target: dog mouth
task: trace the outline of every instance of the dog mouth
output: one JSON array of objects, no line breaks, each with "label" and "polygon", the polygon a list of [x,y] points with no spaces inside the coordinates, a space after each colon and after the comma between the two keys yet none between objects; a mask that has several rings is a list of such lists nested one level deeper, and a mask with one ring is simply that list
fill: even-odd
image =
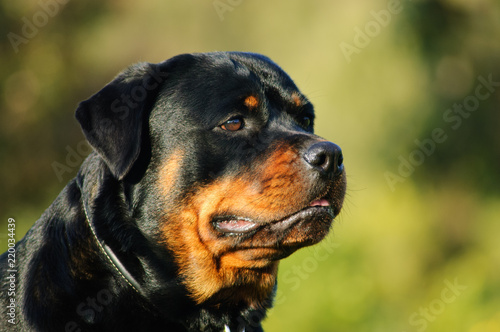
[{"label": "dog mouth", "polygon": [[263,229],[268,229],[276,232],[283,231],[298,223],[318,219],[328,219],[333,220],[335,214],[330,202],[325,198],[320,198],[312,201],[305,207],[292,214],[280,219],[273,221],[264,223],[255,221],[251,219],[235,216],[226,216],[214,218],[213,225],[216,230],[223,235],[235,235],[235,236],[255,233]]}]

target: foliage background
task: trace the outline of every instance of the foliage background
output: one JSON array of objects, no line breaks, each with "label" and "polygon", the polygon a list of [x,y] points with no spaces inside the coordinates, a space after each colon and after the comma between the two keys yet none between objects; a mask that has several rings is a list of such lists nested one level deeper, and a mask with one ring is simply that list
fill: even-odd
[{"label": "foliage background", "polygon": [[[69,150],[82,150],[83,136],[73,116],[77,103],[94,93],[123,68],[137,61],[159,62],[179,53],[232,50],[259,52],[269,56],[282,66],[315,104],[318,118],[316,132],[342,146],[348,175],[348,198],[329,238],[316,248],[305,248],[281,263],[277,304],[264,324],[268,331],[456,331],[483,332],[500,331],[500,186],[499,87],[462,119],[456,130],[442,116],[455,105],[473,99],[481,77],[500,83],[500,3],[495,0],[446,0],[300,1],[226,0],[142,1],[120,0],[102,1],[0,0],[0,248],[6,250],[7,218],[16,218],[18,241],[79,168],[68,164]],[[416,141],[425,142],[438,127],[448,138],[419,160]],[[24,38],[22,26],[37,18],[39,27],[27,32],[26,42],[14,47],[8,36],[12,32]],[[396,4],[401,11],[377,23],[376,16]],[[358,51],[346,57],[341,46],[355,45],[357,37]],[[54,161],[71,169],[58,177],[53,168]],[[420,162],[405,170],[400,161],[412,158]],[[386,172],[402,177],[391,185]],[[449,284],[458,283],[461,290],[450,293]],[[368,41],[357,35],[372,28]]]}]

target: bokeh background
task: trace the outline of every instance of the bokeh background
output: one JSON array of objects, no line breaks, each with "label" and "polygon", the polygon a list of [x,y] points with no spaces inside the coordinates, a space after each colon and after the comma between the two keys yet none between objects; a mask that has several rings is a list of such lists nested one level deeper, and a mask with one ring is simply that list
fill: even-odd
[{"label": "bokeh background", "polygon": [[16,218],[18,241],[76,172],[88,149],[73,114],[78,102],[93,94],[123,68],[137,61],[160,62],[178,53],[235,50],[265,53],[282,66],[315,104],[318,118],[316,132],[343,147],[348,178],[348,193],[344,209],[328,239],[316,247],[303,249],[280,264],[278,302],[264,323],[268,331],[449,331],[500,332],[500,2],[495,0],[445,0],[433,1],[387,0],[358,1],[230,0],[136,1],[0,0],[0,249],[6,250],[7,218]]}]

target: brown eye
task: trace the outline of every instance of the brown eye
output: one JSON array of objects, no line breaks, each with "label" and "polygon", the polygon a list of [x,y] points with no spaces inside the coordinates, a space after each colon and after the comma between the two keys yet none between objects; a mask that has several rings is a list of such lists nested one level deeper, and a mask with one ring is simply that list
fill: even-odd
[{"label": "brown eye", "polygon": [[234,118],[227,121],[220,126],[223,130],[230,131],[237,131],[243,128],[243,119],[241,118]]},{"label": "brown eye", "polygon": [[300,122],[301,122],[301,124],[304,128],[308,128],[311,124],[311,118],[310,118],[306,116],[302,118]]}]

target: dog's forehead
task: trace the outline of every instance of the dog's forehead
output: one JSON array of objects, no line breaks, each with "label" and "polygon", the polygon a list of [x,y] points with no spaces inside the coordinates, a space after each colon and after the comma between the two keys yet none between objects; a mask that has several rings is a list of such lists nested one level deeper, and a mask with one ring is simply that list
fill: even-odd
[{"label": "dog's forehead", "polygon": [[230,89],[235,90],[239,88],[259,88],[266,90],[271,88],[289,91],[294,91],[298,90],[292,79],[288,76],[286,72],[268,58],[259,54],[236,52],[223,52],[219,53],[205,53],[186,55],[174,58],[165,63],[171,62],[175,64],[169,69],[174,71],[174,82],[170,82],[178,87],[187,89],[191,91],[194,89],[212,88],[212,92],[219,91],[223,93]]},{"label": "dog's forehead", "polygon": [[223,53],[206,53],[190,55],[186,55],[184,62],[189,62],[189,65],[184,65],[173,68],[175,72],[171,80],[161,94],[163,98],[176,102],[183,110],[191,110],[198,114],[203,109],[212,109],[211,115],[215,115],[214,110],[218,109],[223,110],[229,108],[235,103],[239,102],[245,104],[251,108],[256,108],[257,103],[263,102],[294,105],[298,107],[308,102],[285,71],[268,58],[259,54],[234,52],[225,52]]}]

